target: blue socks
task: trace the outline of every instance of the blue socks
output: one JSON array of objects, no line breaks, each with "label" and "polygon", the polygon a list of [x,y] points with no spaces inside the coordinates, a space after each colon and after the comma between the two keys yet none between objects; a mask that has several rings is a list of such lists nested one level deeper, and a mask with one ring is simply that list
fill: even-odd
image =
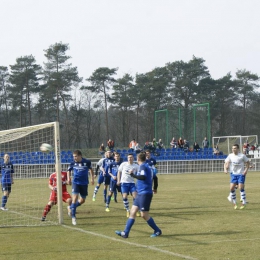
[{"label": "blue socks", "polygon": [[2,207],[6,207],[5,206],[7,202],[7,196],[2,196]]}]

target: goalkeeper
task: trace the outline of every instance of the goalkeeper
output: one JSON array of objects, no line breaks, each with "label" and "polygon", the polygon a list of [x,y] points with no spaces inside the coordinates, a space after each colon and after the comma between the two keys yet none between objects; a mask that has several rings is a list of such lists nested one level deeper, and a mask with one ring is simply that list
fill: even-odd
[{"label": "goalkeeper", "polygon": [[[51,174],[49,178],[49,187],[51,191],[49,201],[45,207],[43,213],[41,220],[41,221],[45,221],[47,215],[50,211],[52,206],[57,204],[57,177],[56,172],[55,172]],[[67,210],[68,208],[68,215],[71,216],[71,213],[70,206],[72,202],[71,195],[68,193],[66,185],[70,183],[68,182],[67,177],[67,172],[63,171],[61,172],[62,184],[62,200],[66,203],[68,203]]]}]

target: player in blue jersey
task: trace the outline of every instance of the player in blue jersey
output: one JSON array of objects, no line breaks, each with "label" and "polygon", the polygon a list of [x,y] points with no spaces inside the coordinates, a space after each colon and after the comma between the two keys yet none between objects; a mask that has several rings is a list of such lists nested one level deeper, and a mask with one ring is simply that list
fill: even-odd
[{"label": "player in blue jersey", "polygon": [[13,176],[14,172],[13,165],[10,160],[10,156],[7,154],[5,154],[3,158],[4,160],[4,162],[0,164],[0,170],[2,175],[1,180],[2,192],[3,192],[1,209],[2,210],[4,211],[9,210],[5,207],[9,196],[11,192],[11,187],[13,183],[14,185]]},{"label": "player in blue jersey", "polygon": [[67,172],[69,183],[71,183],[71,174],[73,171],[72,192],[72,199],[71,210],[72,224],[76,226],[76,208],[84,203],[86,198],[88,195],[88,188],[89,180],[88,176],[90,170],[91,176],[91,183],[93,186],[94,182],[94,175],[91,164],[91,161],[86,159],[82,157],[82,154],[80,150],[75,150],[73,153],[73,158],[74,160],[70,165]]},{"label": "player in blue jersey", "polygon": [[[105,158],[102,158],[98,161],[95,174],[95,178],[96,178],[98,174],[99,174],[99,175],[96,187],[95,187],[92,198],[92,201],[95,201],[96,200],[96,196],[100,187],[103,182],[104,184],[104,180],[103,167],[102,169],[103,162],[107,156],[107,151],[105,154]],[[104,190],[103,195],[104,193],[104,200],[106,197],[106,185],[104,185]]]},{"label": "player in blue jersey", "polygon": [[157,169],[157,163],[155,159],[151,157],[151,152],[148,150],[145,151],[146,157],[146,162],[150,167],[153,172],[153,181],[154,185],[153,188],[153,192],[154,194],[157,193],[158,184]]},{"label": "player in blue jersey", "polygon": [[244,188],[245,178],[250,165],[249,160],[246,156],[246,155],[239,152],[239,145],[235,143],[232,147],[232,153],[228,155],[229,156],[225,159],[224,168],[224,172],[227,173],[230,171],[230,195],[228,196],[228,200],[234,205],[234,209],[237,209],[236,198],[236,192],[235,188],[237,184],[240,191],[240,195],[242,199],[242,204],[239,209],[244,209],[246,205],[246,194]]},{"label": "player in blue jersey", "polygon": [[107,197],[106,206],[106,212],[108,212],[110,211],[109,206],[111,199],[111,198],[114,193],[114,197],[116,203],[117,201],[117,191],[120,192],[121,192],[121,186],[119,185],[117,185],[117,179],[118,169],[120,165],[122,162],[119,153],[114,153],[114,155],[115,161],[113,162],[109,165],[108,174],[111,176],[109,188],[109,193]]},{"label": "player in blue jersey", "polygon": [[129,161],[121,163],[118,170],[117,181],[117,185],[121,185],[121,191],[123,196],[123,200],[124,206],[127,212],[126,216],[129,217],[130,215],[130,210],[129,205],[128,196],[131,192],[134,200],[136,196],[136,189],[135,182],[134,178],[129,174],[134,173],[136,173],[138,169],[138,165],[134,163],[134,158],[132,154],[128,154],[127,159]]},{"label": "player in blue jersey", "polygon": [[137,161],[139,165],[139,169],[137,174],[131,173],[132,177],[137,179],[136,188],[137,186],[137,195],[130,212],[130,216],[127,221],[124,231],[115,231],[116,234],[124,238],[128,237],[131,229],[135,221],[136,214],[140,209],[141,213],[141,216],[154,231],[151,237],[155,237],[159,236],[163,233],[155,223],[153,219],[149,214],[150,205],[152,200],[153,194],[152,186],[153,180],[153,174],[150,168],[145,161],[146,161],[146,156],[143,152],[137,155]]},{"label": "player in blue jersey", "polygon": [[113,162],[115,161],[113,155],[113,154],[110,150],[105,153],[107,154],[105,160],[103,160],[102,168],[104,179],[104,201],[106,204],[107,196],[107,189],[110,183],[111,176],[110,176],[108,172],[109,168],[109,165]]}]

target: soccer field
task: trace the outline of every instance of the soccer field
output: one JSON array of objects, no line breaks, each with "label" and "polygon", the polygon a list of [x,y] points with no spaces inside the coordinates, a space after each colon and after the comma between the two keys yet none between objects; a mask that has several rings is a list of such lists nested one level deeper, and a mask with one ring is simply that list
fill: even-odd
[{"label": "soccer field", "polygon": [[[246,192],[249,203],[244,210],[234,210],[232,205],[228,202],[227,197],[229,193],[229,176],[223,173],[183,174],[171,175],[158,175],[159,181],[158,194],[154,195],[151,207],[150,213],[163,232],[162,236],[155,238],[149,238],[153,232],[143,219],[138,216],[128,239],[123,239],[113,232],[118,229],[124,230],[126,216],[121,198],[118,198],[118,203],[111,201],[110,212],[105,212],[105,206],[103,201],[102,186],[95,202],[91,201],[94,186],[89,186],[89,196],[85,204],[77,209],[77,226],[72,226],[71,221],[66,214],[66,207],[64,203],[64,225],[45,226],[35,227],[25,227],[1,228],[1,248],[0,259],[91,259],[123,260],[142,259],[156,260],[177,259],[259,259],[260,251],[259,245],[260,237],[260,228],[258,224],[260,212],[259,206],[260,198],[258,187],[260,180],[260,172],[249,171],[246,182]],[[42,210],[48,200],[48,188],[46,194],[42,198]],[[41,184],[47,186],[47,180],[43,179]],[[236,195],[239,199],[239,191]],[[12,198],[13,194],[11,194],[10,205]],[[1,215],[7,212],[0,212]]]}]

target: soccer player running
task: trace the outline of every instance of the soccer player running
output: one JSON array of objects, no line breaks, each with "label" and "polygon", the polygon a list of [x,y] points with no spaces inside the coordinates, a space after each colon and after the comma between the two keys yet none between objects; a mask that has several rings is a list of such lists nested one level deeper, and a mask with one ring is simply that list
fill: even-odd
[{"label": "soccer player running", "polygon": [[120,184],[118,187],[117,183],[117,179],[118,169],[120,165],[122,163],[119,152],[114,154],[115,159],[116,160],[109,165],[108,174],[111,176],[109,188],[109,193],[107,197],[106,206],[105,212],[110,212],[109,206],[111,199],[111,198],[114,193],[114,197],[116,203],[117,201],[117,191],[120,192],[121,192],[121,188]]},{"label": "soccer player running", "polygon": [[156,224],[153,219],[149,214],[150,205],[152,200],[153,194],[152,186],[153,178],[153,174],[150,168],[145,161],[146,161],[146,156],[143,152],[137,155],[137,161],[139,165],[139,169],[137,174],[131,173],[131,176],[137,179],[137,184],[136,182],[137,190],[137,195],[135,200],[131,209],[130,216],[127,221],[124,231],[115,231],[116,234],[124,238],[128,238],[131,229],[135,221],[136,213],[141,209],[141,216],[154,231],[151,237],[155,237],[160,236],[162,232]]},{"label": "soccer player running", "polygon": [[135,182],[134,178],[129,174],[134,173],[136,173],[138,169],[138,165],[134,163],[134,158],[132,154],[128,154],[127,158],[128,160],[127,162],[123,162],[119,167],[117,177],[117,183],[118,187],[121,183],[121,191],[123,196],[123,200],[124,206],[127,212],[127,217],[131,216],[130,215],[130,211],[128,197],[128,195],[130,192],[135,200],[136,196],[136,189]]},{"label": "soccer player running", "polygon": [[[106,204],[107,196],[107,189],[110,183],[110,175],[108,174],[108,170],[109,166],[114,160],[113,154],[110,150],[106,152],[106,157],[103,161],[101,170],[102,170],[104,178],[104,196],[104,201]],[[95,194],[95,191],[94,192]]]},{"label": "soccer player running", "polygon": [[94,182],[94,175],[91,164],[91,161],[86,159],[82,157],[82,153],[80,150],[76,150],[73,152],[73,156],[74,160],[70,165],[67,172],[69,183],[71,183],[71,172],[73,172],[72,191],[72,199],[71,210],[72,224],[76,226],[76,208],[84,203],[86,198],[88,195],[88,188],[89,180],[88,175],[90,170],[91,176],[91,183],[93,186]]},{"label": "soccer player running", "polygon": [[[228,155],[228,156],[225,160],[224,167],[224,171],[227,175],[229,169],[230,171],[230,195],[226,198],[234,205],[234,209],[237,209],[236,196],[236,190],[235,188],[237,184],[240,191],[240,195],[242,199],[242,204],[239,209],[244,209],[246,205],[246,194],[244,189],[245,177],[247,173],[249,166],[249,159],[244,154],[239,152],[239,145],[235,143],[232,147],[232,153]],[[244,164],[244,162],[246,164],[246,168]]]},{"label": "soccer player running", "polygon": [[[107,151],[105,154],[105,158],[102,158],[98,161],[95,174],[95,179],[97,176],[99,171],[99,176],[96,187],[95,187],[92,198],[92,201],[96,201],[96,196],[101,185],[104,181],[103,166],[102,168],[103,162],[107,157]],[[104,190],[103,195],[104,193],[104,200],[106,197],[106,187],[108,186],[104,185]]]},{"label": "soccer player running", "polygon": [[153,192],[154,194],[157,193],[158,184],[157,169],[157,163],[155,159],[151,157],[151,152],[148,150],[145,151],[146,157],[146,162],[150,167],[153,173],[153,184],[154,182]]},{"label": "soccer player running", "polygon": [[[52,206],[57,204],[57,176],[56,172],[55,172],[51,174],[49,178],[49,187],[51,191],[50,198],[49,196],[49,201],[45,207],[43,213],[41,220],[41,221],[45,221],[46,219],[47,214],[49,213],[52,207]],[[63,202],[68,203],[69,206],[67,206],[68,211],[68,215],[71,216],[71,213],[70,206],[72,202],[71,195],[68,193],[66,185],[69,184],[69,181],[67,181],[67,172],[65,171],[61,171],[62,187],[62,198]]]},{"label": "soccer player running", "polygon": [[14,183],[13,178],[14,170],[13,165],[10,160],[10,156],[8,154],[4,154],[4,158],[3,156],[4,162],[0,164],[0,169],[2,176],[1,180],[2,192],[3,192],[2,201],[1,210],[5,211],[9,210],[5,207],[7,202],[7,201],[11,192],[12,183],[13,185]]}]

